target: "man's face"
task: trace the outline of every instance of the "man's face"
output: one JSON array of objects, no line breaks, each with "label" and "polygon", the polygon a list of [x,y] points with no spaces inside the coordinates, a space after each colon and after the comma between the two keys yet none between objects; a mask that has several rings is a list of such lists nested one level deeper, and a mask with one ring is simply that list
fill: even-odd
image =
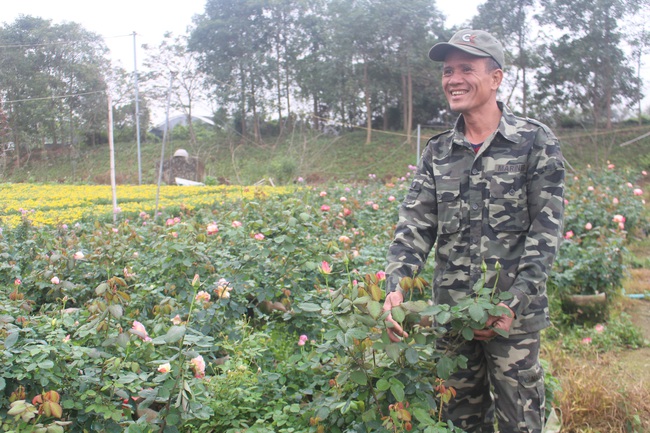
[{"label": "man's face", "polygon": [[460,113],[469,114],[488,105],[494,104],[496,92],[501,80],[501,70],[487,71],[487,58],[473,56],[459,50],[453,50],[446,56],[443,66],[442,85],[451,110]]}]

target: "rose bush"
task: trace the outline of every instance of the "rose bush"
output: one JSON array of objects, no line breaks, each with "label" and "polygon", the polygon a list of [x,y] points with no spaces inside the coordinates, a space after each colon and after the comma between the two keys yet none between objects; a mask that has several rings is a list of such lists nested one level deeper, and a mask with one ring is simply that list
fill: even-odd
[{"label": "rose bush", "polygon": [[597,320],[606,317],[608,313],[608,305],[576,306],[570,298],[575,295],[605,295],[606,302],[611,302],[620,290],[625,276],[625,264],[624,257],[629,236],[643,235],[648,229],[648,220],[644,213],[645,203],[642,190],[637,183],[641,174],[637,176],[629,172],[621,171],[610,165],[606,170],[588,170],[568,178],[565,199],[566,208],[564,224],[564,241],[561,247],[549,280],[550,291],[560,297],[563,310],[568,313],[585,312],[589,310],[587,315]]},{"label": "rose bush", "polygon": [[[19,225],[2,227],[0,234],[0,306],[0,344],[4,350],[0,370],[0,421],[4,430],[34,428],[36,424],[71,431],[141,432],[162,431],[338,432],[353,428],[387,431],[454,432],[454,428],[438,421],[440,406],[453,397],[443,380],[462,360],[436,351],[432,342],[442,331],[429,323],[450,323],[460,342],[495,308],[489,288],[476,287],[476,294],[454,308],[429,305],[430,289],[419,279],[414,280],[408,302],[392,314],[409,328],[410,339],[399,343],[388,342],[381,305],[386,248],[393,231],[400,199],[410,184],[408,175],[384,184],[370,175],[368,183],[300,189],[277,197],[262,193],[245,199],[213,200],[201,207],[171,206],[154,216],[141,209],[124,210],[114,225],[111,217],[33,228],[27,214]],[[644,224],[636,188],[617,192],[617,207],[601,213],[605,198],[599,207],[575,192],[573,184],[569,186],[566,229],[574,234],[564,245],[551,281],[558,289],[595,276],[566,272],[571,255],[581,260],[597,256],[616,239],[625,239],[625,233]],[[16,406],[29,412],[31,399],[50,390],[57,393],[62,412],[37,413],[26,421],[13,415]],[[609,273],[609,286],[597,286],[599,291],[618,284]],[[612,218],[619,214],[625,217],[624,228]]]}]

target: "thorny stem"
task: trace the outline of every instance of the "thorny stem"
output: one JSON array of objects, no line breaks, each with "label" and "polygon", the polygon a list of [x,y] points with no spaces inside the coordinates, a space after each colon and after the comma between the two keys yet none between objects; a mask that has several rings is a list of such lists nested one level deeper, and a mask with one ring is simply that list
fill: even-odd
[{"label": "thorny stem", "polygon": [[[187,334],[187,328],[190,322],[195,302],[197,291],[200,286],[200,282],[195,285],[193,283],[194,291],[191,302],[186,323],[186,330],[179,342],[179,373],[176,378],[174,385],[170,391],[170,396],[165,404],[164,413],[168,414],[170,409],[172,396],[179,385],[180,381],[183,376],[182,371],[183,371],[183,367],[186,357],[182,350],[184,343],[185,337]],[[164,416],[158,433],[162,433],[166,427],[167,420],[166,416]]]}]

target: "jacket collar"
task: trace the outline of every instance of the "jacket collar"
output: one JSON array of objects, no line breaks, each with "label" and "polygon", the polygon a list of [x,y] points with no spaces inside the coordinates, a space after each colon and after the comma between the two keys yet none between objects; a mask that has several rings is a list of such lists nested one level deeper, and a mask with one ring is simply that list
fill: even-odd
[{"label": "jacket collar", "polygon": [[[501,110],[502,115],[497,129],[497,133],[507,140],[516,143],[520,141],[519,134],[515,126],[517,125],[516,117],[509,108],[509,107],[502,102],[497,101],[498,108]],[[463,114],[461,114],[457,119],[453,131],[453,142],[461,145],[464,141],[464,131],[465,127]]]}]

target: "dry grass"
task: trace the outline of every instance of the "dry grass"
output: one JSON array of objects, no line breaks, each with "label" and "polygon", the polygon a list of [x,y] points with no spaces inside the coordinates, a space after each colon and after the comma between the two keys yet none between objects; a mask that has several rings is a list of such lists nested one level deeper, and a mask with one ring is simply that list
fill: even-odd
[{"label": "dry grass", "polygon": [[[577,357],[555,348],[549,347],[543,357],[550,361],[553,369],[552,374],[560,380],[562,390],[557,397],[563,416],[563,433],[613,433],[650,432],[650,388],[647,381],[635,376],[630,375],[615,353],[608,353],[604,355],[592,353],[585,357]],[[639,419],[641,424],[635,420],[635,416]]]},{"label": "dry grass", "polygon": [[625,279],[623,283],[623,287],[625,287],[626,293],[650,293],[650,269],[644,268],[638,268],[636,269],[629,269],[629,277]]}]

